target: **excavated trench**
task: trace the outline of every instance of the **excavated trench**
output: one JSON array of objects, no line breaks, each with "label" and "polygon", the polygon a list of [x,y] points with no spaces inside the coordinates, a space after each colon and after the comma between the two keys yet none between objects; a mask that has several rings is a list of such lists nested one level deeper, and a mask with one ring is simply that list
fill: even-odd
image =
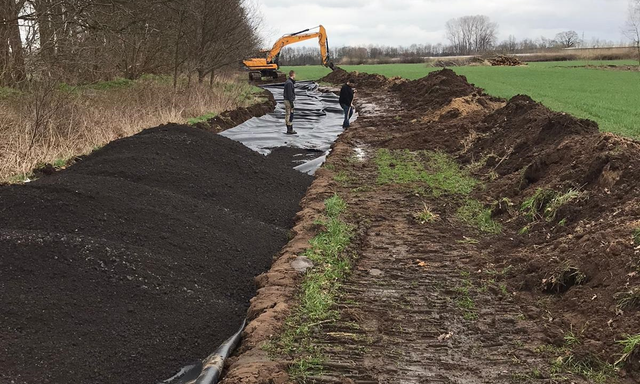
[{"label": "excavated trench", "polygon": [[[239,128],[246,136],[259,135],[266,120],[273,131],[265,141],[270,149],[287,146],[298,150],[278,149],[268,157],[226,137],[185,126],[163,125],[113,142],[65,170],[24,185],[0,186],[0,308],[0,367],[0,382],[23,383],[89,382],[93,383],[162,382],[183,366],[206,358],[222,343],[237,332],[244,319],[250,298],[255,294],[254,277],[268,269],[273,258],[288,239],[296,211],[313,177],[292,169],[291,160],[299,156],[286,155],[299,150],[322,155],[341,131],[337,98],[319,94],[311,85],[299,84],[297,138],[276,139],[284,124],[280,121],[281,107],[261,120],[251,120]],[[193,364],[209,378],[214,377],[206,362]]]}]

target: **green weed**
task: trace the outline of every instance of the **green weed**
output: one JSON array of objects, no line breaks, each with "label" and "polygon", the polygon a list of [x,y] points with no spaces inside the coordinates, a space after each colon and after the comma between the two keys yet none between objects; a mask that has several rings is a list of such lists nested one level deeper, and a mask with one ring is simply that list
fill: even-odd
[{"label": "green weed", "polygon": [[334,180],[339,183],[344,184],[348,182],[349,181],[349,177],[346,172],[347,171],[341,171],[334,175]]},{"label": "green weed", "polygon": [[622,345],[623,349],[621,357],[617,360],[615,364],[616,366],[626,361],[631,356],[639,350],[640,350],[640,334],[634,335],[624,335],[625,338],[616,342]]},{"label": "green weed", "polygon": [[620,309],[635,308],[640,307],[640,286],[635,286],[628,291],[617,293],[614,297],[617,302],[617,307]]},{"label": "green weed", "polygon": [[564,371],[579,375],[583,377],[591,382],[599,384],[605,384],[616,375],[616,370],[614,366],[608,363],[602,361],[595,357],[578,358],[571,354],[570,355],[558,357],[552,364],[552,373],[560,373]]},{"label": "green weed", "polygon": [[640,246],[640,228],[636,228],[633,233],[633,237],[634,245],[639,246]]},{"label": "green weed", "polygon": [[502,231],[501,225],[493,220],[491,216],[491,210],[483,206],[479,201],[472,199],[467,199],[464,204],[457,210],[457,215],[460,220],[468,224],[477,228],[481,231],[496,235]]},{"label": "green weed", "polygon": [[427,205],[423,203],[424,207],[421,211],[415,214],[414,213],[414,218],[418,223],[423,224],[435,221],[437,219],[438,215],[432,212]]},{"label": "green weed", "polygon": [[[571,189],[565,193],[561,194],[552,190],[540,189],[539,187],[532,196],[524,201],[521,206],[521,210],[530,220],[543,219],[550,221],[554,220],[559,209],[568,203],[580,197],[581,193],[575,189]],[[563,226],[566,222],[566,219],[563,219]]]},{"label": "green weed", "polygon": [[325,201],[325,218],[318,221],[323,225],[324,229],[310,241],[310,247],[305,253],[315,264],[314,269],[307,272],[301,286],[301,291],[299,297],[299,305],[285,323],[285,331],[274,341],[264,346],[269,353],[292,355],[293,359],[289,372],[293,377],[305,379],[310,372],[318,370],[323,360],[321,353],[313,345],[311,341],[313,330],[321,323],[335,320],[339,314],[333,308],[341,282],[351,270],[351,259],[343,253],[353,237],[353,229],[339,217],[346,210],[347,205],[337,194]]}]

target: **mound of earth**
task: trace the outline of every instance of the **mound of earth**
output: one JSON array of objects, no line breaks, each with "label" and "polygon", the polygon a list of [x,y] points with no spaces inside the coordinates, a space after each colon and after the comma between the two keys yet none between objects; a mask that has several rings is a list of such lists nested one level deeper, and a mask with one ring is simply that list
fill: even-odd
[{"label": "mound of earth", "polygon": [[276,102],[271,92],[265,91],[263,93],[266,100],[260,103],[256,103],[248,107],[239,108],[223,112],[204,123],[199,123],[195,125],[198,128],[209,130],[216,132],[221,132],[227,129],[237,126],[254,117],[260,117],[275,110]]},{"label": "mound of earth", "polygon": [[327,75],[319,80],[321,82],[325,82],[335,84],[344,84],[350,79],[354,81],[356,87],[383,87],[404,82],[404,80],[397,78],[393,78],[389,79],[382,75],[365,73],[355,71],[353,72],[348,72],[343,69],[338,67]]},{"label": "mound of earth", "polygon": [[[640,143],[600,132],[596,123],[553,111],[525,96],[515,96],[502,108],[485,118],[479,126],[482,133],[469,152],[472,157],[486,161],[481,172],[495,172],[497,178],[486,187],[495,201],[511,201],[512,207],[494,213],[512,227],[513,231],[523,233],[516,242],[504,239],[491,245],[490,252],[499,256],[502,263],[515,266],[509,276],[513,284],[537,297],[547,295],[550,307],[561,318],[553,320],[563,329],[569,329],[576,324],[590,324],[581,335],[586,341],[584,352],[613,363],[621,348],[615,341],[625,334],[637,334],[640,321],[640,301],[632,299],[640,292],[640,265],[638,228],[640,221]],[[532,201],[539,205],[536,218],[512,213]]]},{"label": "mound of earth", "polygon": [[488,60],[491,65],[494,66],[515,66],[526,65],[526,63],[521,62],[518,58],[513,56],[508,56],[500,55]]},{"label": "mound of earth", "polygon": [[454,99],[469,96],[476,97],[485,95],[483,90],[467,82],[466,77],[457,75],[452,69],[443,69],[442,70],[429,73],[428,76],[415,80],[395,85],[391,88],[398,93],[403,104],[409,109],[431,110],[441,108],[449,104]]},{"label": "mound of earth", "polygon": [[0,324],[0,383],[156,383],[173,375],[178,368],[205,357],[240,326],[255,290],[253,278],[268,269],[273,257],[286,242],[300,201],[312,179],[227,138],[190,127],[167,124],[111,143],[67,169],[29,184],[0,187]]}]

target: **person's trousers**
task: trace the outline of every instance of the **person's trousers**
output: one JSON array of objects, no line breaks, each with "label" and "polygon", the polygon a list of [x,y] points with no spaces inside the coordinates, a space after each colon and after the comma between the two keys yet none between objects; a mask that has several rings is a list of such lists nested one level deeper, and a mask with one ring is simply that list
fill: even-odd
[{"label": "person's trousers", "polygon": [[340,104],[344,112],[344,118],[343,127],[347,128],[349,125],[350,118],[351,118],[354,112],[354,110],[352,106],[344,104]]},{"label": "person's trousers", "polygon": [[285,110],[285,122],[287,126],[291,126],[293,121],[294,107],[292,102],[288,100],[284,100]]}]

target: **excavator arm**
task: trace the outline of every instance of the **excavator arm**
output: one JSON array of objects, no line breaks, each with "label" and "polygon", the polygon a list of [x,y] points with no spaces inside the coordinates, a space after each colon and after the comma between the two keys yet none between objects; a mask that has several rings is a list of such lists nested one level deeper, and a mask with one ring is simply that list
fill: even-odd
[{"label": "excavator arm", "polygon": [[250,70],[250,77],[253,77],[252,74],[267,77],[272,77],[277,78],[277,70],[279,69],[278,60],[279,55],[282,49],[288,45],[311,39],[318,38],[321,52],[322,64],[327,67],[334,69],[334,65],[331,61],[329,55],[328,38],[324,27],[320,25],[317,32],[309,32],[312,28],[286,35],[280,38],[267,53],[266,58],[254,58],[243,61],[244,65]]}]

